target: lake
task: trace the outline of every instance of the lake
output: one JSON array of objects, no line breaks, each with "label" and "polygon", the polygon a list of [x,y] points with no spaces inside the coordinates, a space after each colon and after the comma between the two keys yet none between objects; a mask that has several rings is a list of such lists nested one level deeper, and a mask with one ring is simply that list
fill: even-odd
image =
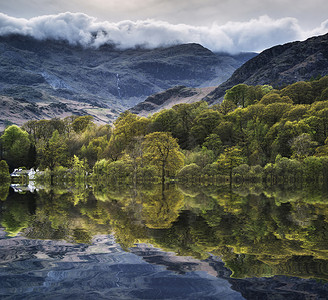
[{"label": "lake", "polygon": [[99,186],[95,187],[81,186],[41,187],[29,186],[0,186],[0,299],[328,299],[328,193],[325,187],[280,188],[276,187],[265,188],[260,185],[218,186],[205,186],[193,187],[173,185],[136,188]]}]

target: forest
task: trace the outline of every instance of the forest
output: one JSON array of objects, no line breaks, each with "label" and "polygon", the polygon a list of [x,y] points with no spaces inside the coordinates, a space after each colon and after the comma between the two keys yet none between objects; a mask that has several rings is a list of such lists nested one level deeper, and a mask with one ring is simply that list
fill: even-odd
[{"label": "forest", "polygon": [[119,116],[112,125],[97,125],[92,116],[69,116],[64,119],[32,120],[19,127],[15,125],[9,125],[2,134],[0,141],[0,180],[5,181],[9,179],[8,174],[15,168],[38,168],[38,178],[49,181],[53,184],[68,181],[79,181],[94,180],[98,182],[127,183],[163,182],[173,180],[190,183],[201,183],[259,181],[264,181],[270,184],[298,182],[321,182],[328,179],[328,75],[306,82],[302,81],[277,89],[267,85],[251,86],[240,84],[226,91],[223,102],[209,107],[206,101],[178,104],[147,117],[142,117],[126,111]]}]

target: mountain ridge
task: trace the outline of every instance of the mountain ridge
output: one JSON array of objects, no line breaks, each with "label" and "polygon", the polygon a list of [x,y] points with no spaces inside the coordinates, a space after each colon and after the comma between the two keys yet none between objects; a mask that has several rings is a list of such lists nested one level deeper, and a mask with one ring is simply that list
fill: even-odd
[{"label": "mountain ridge", "polygon": [[309,80],[319,75],[323,76],[328,74],[328,33],[324,35],[312,37],[304,41],[291,42],[283,45],[278,45],[263,51],[258,55],[248,61],[235,71],[229,79],[220,85],[203,99],[211,103],[215,103],[222,100],[226,90],[231,88],[235,85],[243,83],[250,85],[258,85],[269,84],[276,88],[299,81]]},{"label": "mountain ridge", "polygon": [[[255,54],[232,55],[220,53],[214,53],[198,44],[187,44],[151,49],[136,48],[124,50],[120,50],[111,45],[105,45],[98,48],[84,48],[80,46],[72,46],[66,42],[50,40],[41,41],[30,37],[19,35],[0,36],[0,64],[2,71],[0,75],[0,95],[6,98],[6,103],[12,99],[12,105],[22,106],[25,100],[39,109],[52,103],[56,104],[65,103],[67,112],[72,112],[88,113],[93,115],[98,122],[112,122],[118,114],[142,101],[151,95],[179,85],[189,86],[193,88],[209,86],[214,86],[230,77],[234,70]],[[14,122],[20,125],[25,119],[24,113],[17,115],[11,112],[7,109],[0,119],[0,127],[4,127],[6,123]],[[53,117],[54,113],[40,114],[36,108],[34,116],[40,118]]]},{"label": "mountain ridge", "polygon": [[[256,56],[248,60],[241,66],[234,71],[230,78],[215,88],[206,95],[197,100],[204,100],[211,104],[219,103],[223,98],[227,90],[238,84],[257,85],[271,85],[275,88],[280,88],[286,85],[299,81],[309,80],[319,75],[323,76],[328,74],[328,34],[312,37],[304,41],[297,41],[275,46],[265,50]],[[164,92],[158,94],[148,97],[145,101],[130,109],[133,112],[144,115],[147,109],[150,114],[157,111],[157,106],[152,103],[152,99],[162,98]],[[170,95],[165,102],[161,103],[161,108],[170,108],[171,102],[180,103],[184,103],[188,101],[188,97],[184,98],[178,91],[174,93],[168,90]]]}]

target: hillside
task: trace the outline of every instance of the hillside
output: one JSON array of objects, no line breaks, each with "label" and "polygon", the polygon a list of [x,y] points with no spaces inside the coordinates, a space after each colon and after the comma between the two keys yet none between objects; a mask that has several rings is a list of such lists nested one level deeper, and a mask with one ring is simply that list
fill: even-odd
[{"label": "hillside", "polygon": [[176,104],[181,103],[191,103],[196,102],[200,99],[204,97],[216,88],[214,87],[190,88],[183,86],[177,86],[162,92],[158,93],[150,96],[144,101],[138,104],[129,110],[133,113],[142,116],[146,116],[150,113],[154,113],[163,109],[168,109]]},{"label": "hillside", "polygon": [[151,95],[178,85],[184,85],[190,87],[203,87],[216,85],[230,77],[233,71],[254,55],[253,53],[242,55],[231,55],[214,53],[198,44],[189,44],[173,46],[168,48],[148,49],[139,48],[124,50],[117,49],[110,45],[103,46],[97,49],[70,45],[64,42],[51,40],[41,41],[29,37],[17,35],[0,37],[0,65],[2,71],[0,75],[0,105],[4,108],[0,121],[0,128],[4,128],[5,124],[12,122],[20,125],[31,118],[36,119],[59,117],[69,114],[92,114],[98,122],[110,122],[121,112],[139,103]]},{"label": "hillside", "polygon": [[[223,99],[226,91],[236,85],[243,83],[249,85],[260,85],[269,84],[276,88],[279,88],[295,82],[315,78],[319,75],[323,76],[328,74],[328,34],[323,36],[314,37],[302,42],[294,42],[276,46],[266,50],[247,61],[233,73],[230,78],[215,88],[209,89],[207,95],[203,96],[199,92],[193,99],[193,101],[204,100],[211,104],[219,102]],[[151,96],[141,103],[131,109],[132,112],[142,115],[146,112],[153,113],[158,110],[158,106],[157,101],[162,100],[160,108],[170,108],[172,103],[176,104],[190,102],[189,95],[185,95],[181,94],[180,89],[171,89],[166,92]]]},{"label": "hillside", "polygon": [[299,81],[308,80],[319,75],[323,76],[328,74],[328,34],[314,37],[301,42],[294,42],[276,46],[264,51],[257,56],[248,61],[234,72],[232,76],[203,99],[211,103],[218,102],[224,95],[226,90],[231,88],[235,85],[242,83],[249,85],[256,85],[269,84],[276,88],[282,87],[289,84]]}]

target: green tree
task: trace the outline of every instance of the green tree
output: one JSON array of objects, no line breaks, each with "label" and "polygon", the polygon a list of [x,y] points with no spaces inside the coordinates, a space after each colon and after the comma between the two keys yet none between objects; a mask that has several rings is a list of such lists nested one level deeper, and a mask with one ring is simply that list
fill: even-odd
[{"label": "green tree", "polygon": [[222,142],[219,135],[214,133],[206,137],[204,142],[203,145],[205,147],[210,150],[212,150],[214,154],[216,157],[223,151],[223,147]]},{"label": "green tree", "polygon": [[[213,134],[215,134],[219,137],[223,144],[227,145],[231,145],[234,143],[236,135],[236,130],[234,130],[233,122],[227,121],[223,121],[214,129]],[[207,140],[207,138],[211,139],[211,135],[209,135],[206,139],[205,137],[205,143]]]},{"label": "green tree", "polygon": [[93,176],[97,183],[100,178],[104,178],[107,174],[108,176],[108,167],[109,161],[105,159],[100,159],[102,160],[97,161],[94,166],[93,169]]},{"label": "green tree", "polygon": [[82,116],[75,119],[72,123],[72,127],[75,132],[80,133],[78,132],[82,132],[92,123],[93,117],[93,116],[88,115],[86,116]]},{"label": "green tree", "polygon": [[248,90],[248,86],[245,84],[239,84],[226,91],[226,93],[224,98],[225,100],[233,102],[236,106],[242,106],[244,109],[246,102],[247,94]]},{"label": "green tree", "polygon": [[131,162],[131,164],[133,168],[133,181],[136,186],[137,181],[138,173],[140,174],[140,169],[144,167],[143,164],[143,149],[142,145],[143,141],[143,137],[139,136],[138,137],[134,137],[131,143],[127,146],[125,151],[129,158]]},{"label": "green tree", "polygon": [[138,136],[142,136],[146,134],[150,121],[149,119],[135,115],[128,111],[122,113],[114,123],[114,128],[108,145],[104,151],[103,156],[110,159],[114,161],[118,159],[122,156],[125,149],[131,143],[134,138]]},{"label": "green tree", "polygon": [[107,170],[108,174],[109,181],[112,183],[122,182],[126,182],[131,181],[133,174],[133,168],[131,162],[128,160],[117,160],[119,161],[114,161],[108,164]]},{"label": "green tree", "polygon": [[273,91],[263,96],[259,103],[263,105],[267,105],[277,103],[282,103],[293,104],[293,101],[287,96],[280,97],[282,96],[276,91]]},{"label": "green tree", "polygon": [[190,130],[193,125],[196,118],[204,111],[208,109],[208,104],[205,100],[189,104],[186,103],[178,104],[171,108],[177,112],[178,121],[176,125],[174,136],[178,138],[179,145],[184,149],[191,149],[194,145],[194,140],[191,134],[191,130]]},{"label": "green tree", "polygon": [[237,106],[233,101],[226,100],[223,100],[222,103],[217,106],[217,110],[224,115],[226,115],[230,112],[231,112],[238,107]]},{"label": "green tree", "polygon": [[92,139],[87,145],[83,145],[81,148],[81,156],[82,158],[86,158],[91,168],[95,163],[101,157],[108,144],[108,141],[106,136],[102,136]]},{"label": "green tree", "polygon": [[201,173],[201,169],[197,164],[193,163],[186,165],[182,168],[180,170],[178,174],[178,178],[181,180],[184,180],[189,181],[195,179],[193,178],[198,178],[200,173]]},{"label": "green tree", "polygon": [[30,142],[28,133],[15,125],[10,125],[5,131],[1,138],[2,145],[3,149],[3,156],[8,163],[10,167],[15,167],[26,166],[27,162],[27,158],[30,145]]},{"label": "green tree", "polygon": [[72,169],[75,175],[75,180],[78,181],[84,180],[86,176],[87,168],[87,164],[85,160],[80,160],[78,156],[74,155],[73,159],[72,160]]},{"label": "green tree", "polygon": [[305,179],[309,181],[309,182],[316,183],[319,181],[320,176],[322,173],[322,160],[318,157],[310,156],[305,158],[303,163],[303,167],[305,178]]},{"label": "green tree", "polygon": [[275,174],[281,178],[282,178],[283,183],[293,180],[296,181],[301,172],[301,163],[295,159],[290,159],[286,157],[282,157],[278,155],[275,162],[274,167],[273,165]]},{"label": "green tree", "polygon": [[177,140],[172,137],[170,133],[162,132],[155,132],[145,136],[145,139],[143,143],[144,147],[144,158],[159,169],[161,176],[162,182],[163,184],[165,180],[165,176],[170,174],[175,175],[178,170],[183,166],[184,162],[184,155],[180,152],[180,148],[177,142]]},{"label": "green tree", "polygon": [[63,165],[67,163],[68,156],[67,149],[67,145],[59,134],[57,130],[55,130],[50,140],[46,143],[45,147],[42,152],[41,162],[41,166],[45,168],[49,168],[51,172],[51,184],[53,184],[53,172],[56,166]]},{"label": "green tree", "polygon": [[225,150],[219,157],[217,163],[218,161],[219,168],[226,172],[228,172],[230,180],[230,186],[232,183],[232,179],[233,169],[243,163],[243,160],[242,153],[241,149],[235,146],[234,147],[230,147],[226,149]]},{"label": "green tree", "polygon": [[186,153],[186,157],[185,162],[188,164],[194,163],[196,164],[202,169],[207,165],[212,163],[214,162],[216,157],[213,152],[213,151],[205,147],[203,147],[198,151],[194,150]]},{"label": "green tree", "polygon": [[150,131],[153,132],[161,132],[159,131],[167,132],[171,132],[175,137],[176,135],[176,127],[179,120],[178,119],[178,114],[176,110],[170,109],[164,109],[159,112],[153,115],[152,118],[150,127]]},{"label": "green tree", "polygon": [[274,157],[278,154],[280,154],[285,157],[290,157],[292,153],[291,148],[292,140],[303,133],[309,133],[309,126],[303,121],[294,121],[292,122],[288,121],[286,122],[280,122],[271,127],[266,137],[267,141],[271,140],[271,150]]},{"label": "green tree", "polygon": [[241,180],[244,181],[247,177],[248,173],[249,175],[250,170],[250,166],[247,164],[242,164],[238,166],[233,168],[233,174],[236,176],[241,177]]},{"label": "green tree", "polygon": [[37,159],[37,153],[36,146],[32,143],[31,143],[27,154],[27,158],[26,167],[29,169],[33,167],[34,168],[36,167]]},{"label": "green tree", "polygon": [[281,95],[283,96],[287,96],[296,104],[310,104],[314,102],[315,100],[312,87],[310,83],[308,82],[300,81],[293,84],[292,84],[281,90]]},{"label": "green tree", "polygon": [[292,108],[292,104],[286,103],[276,102],[278,103],[274,103],[267,105],[265,109],[262,117],[264,122],[268,124],[270,126],[274,125],[277,122],[282,118],[284,114]]},{"label": "green tree", "polygon": [[304,117],[308,112],[309,108],[310,110],[310,105],[294,105],[292,109],[286,112],[283,116],[284,119],[291,121],[298,121],[304,118]]},{"label": "green tree", "polygon": [[207,109],[209,110],[204,111],[198,115],[198,116],[195,120],[191,129],[191,133],[193,137],[197,143],[199,145],[204,144],[203,143],[208,135],[209,135],[214,132],[213,131],[218,125],[224,116],[218,112],[211,109]]},{"label": "green tree", "polygon": [[315,146],[318,144],[314,141],[313,141],[310,135],[306,133],[303,133],[292,140],[291,148],[292,152],[292,157],[299,159],[303,159],[308,156],[314,153]]}]

